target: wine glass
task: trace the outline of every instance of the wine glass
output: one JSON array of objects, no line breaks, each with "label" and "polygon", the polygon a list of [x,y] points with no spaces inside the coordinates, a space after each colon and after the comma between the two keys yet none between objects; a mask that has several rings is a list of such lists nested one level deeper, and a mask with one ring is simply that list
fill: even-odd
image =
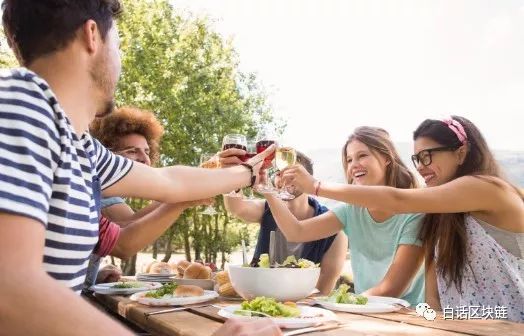
[{"label": "wine glass", "polygon": [[[240,149],[246,151],[247,151],[247,141],[245,136],[240,134],[227,134],[223,139],[222,146],[222,150],[226,150],[232,148]],[[240,190],[236,191],[232,191],[226,195],[230,197],[239,197],[238,193]],[[240,160],[244,162],[248,159],[246,155],[240,155],[242,156],[237,156]]]},{"label": "wine glass", "polygon": [[[256,137],[256,150],[258,154],[264,151],[273,144],[277,144],[276,137],[276,133],[273,129],[265,127],[259,131]],[[265,170],[267,170],[272,167],[272,163],[275,157],[274,153],[265,158],[261,169],[261,173]],[[265,184],[259,185],[258,189],[262,192],[275,192],[276,190],[270,183],[269,178],[267,178]]]},{"label": "wine glass", "polygon": [[[211,153],[203,153],[200,157],[200,167],[204,168],[213,169],[218,168],[219,164],[218,163],[218,158],[215,154]],[[212,205],[209,205],[205,207],[205,208],[202,212],[203,215],[207,215],[212,216],[218,214],[218,213]]]},{"label": "wine glass", "polygon": [[[247,141],[245,136],[240,134],[227,134],[223,139],[222,146],[222,150],[226,150],[231,148],[235,148],[240,149],[246,151],[247,149]],[[242,161],[246,161],[247,159],[244,154],[244,156],[239,156],[239,157]]]},{"label": "wine glass", "polygon": [[[281,171],[290,166],[294,165],[296,162],[296,152],[294,148],[286,146],[279,146],[276,150],[276,167]],[[279,192],[278,196],[283,200],[291,200],[296,197],[290,193],[284,183]]]}]

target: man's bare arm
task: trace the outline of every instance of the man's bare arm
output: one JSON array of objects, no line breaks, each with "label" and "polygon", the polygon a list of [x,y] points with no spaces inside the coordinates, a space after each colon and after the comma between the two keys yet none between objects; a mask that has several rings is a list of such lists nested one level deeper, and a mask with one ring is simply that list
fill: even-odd
[{"label": "man's bare arm", "polygon": [[[181,166],[175,166],[160,168],[154,168],[135,162],[128,174],[119,181],[103,191],[105,197],[111,196],[136,197],[155,200],[165,203],[176,203],[209,198],[219,194],[227,193],[250,185],[252,175],[249,169],[243,166],[237,166],[226,168],[211,169]],[[275,151],[274,144],[265,151],[247,161],[253,167],[253,176],[257,176],[264,158]]]},{"label": "man's bare arm", "polygon": [[235,217],[245,222],[250,223],[261,223],[262,217],[264,212],[265,200],[253,199],[255,200],[246,199],[240,195],[237,197],[233,197],[226,195],[224,198],[224,203],[226,210],[230,213]]},{"label": "man's bare arm", "polygon": [[52,278],[44,271],[42,263],[45,237],[45,229],[41,223],[26,217],[4,213],[0,213],[0,275],[0,329],[4,335],[41,335],[68,336],[73,334],[78,335],[133,335],[129,331],[88,304],[72,291]]}]

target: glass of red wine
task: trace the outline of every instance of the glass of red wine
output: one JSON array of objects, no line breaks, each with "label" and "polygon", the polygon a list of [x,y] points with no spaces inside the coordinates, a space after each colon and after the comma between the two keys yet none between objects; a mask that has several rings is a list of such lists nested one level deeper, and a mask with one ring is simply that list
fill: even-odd
[{"label": "glass of red wine", "polygon": [[[245,136],[240,134],[228,134],[224,136],[222,144],[222,150],[226,150],[229,149],[234,148],[246,151],[246,155],[237,156],[241,161],[245,162],[249,158],[247,154],[247,140]],[[234,197],[239,197],[238,192],[232,191],[227,196]]]},{"label": "glass of red wine", "polygon": [[[264,151],[273,144],[277,143],[276,137],[277,139],[276,133],[273,129],[267,128],[262,128],[258,133],[256,139],[256,148],[257,154]],[[275,157],[274,153],[265,158],[261,170],[260,174],[266,173],[265,171],[273,167],[273,161]],[[276,188],[272,185],[269,178],[266,178],[265,183],[258,186],[259,191],[264,192],[277,192]],[[265,174],[268,176],[270,174]]]},{"label": "glass of red wine", "polygon": [[[246,151],[247,149],[247,141],[245,136],[240,134],[228,134],[224,136],[222,144],[222,150],[226,150],[232,148],[240,149]],[[241,155],[243,156],[238,156],[240,160],[245,161],[247,160],[246,155]]]}]

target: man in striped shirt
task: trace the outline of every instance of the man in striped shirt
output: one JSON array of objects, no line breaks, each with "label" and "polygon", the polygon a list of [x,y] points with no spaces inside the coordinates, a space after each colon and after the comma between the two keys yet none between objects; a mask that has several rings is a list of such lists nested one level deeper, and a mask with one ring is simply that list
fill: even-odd
[{"label": "man in striped shirt", "polygon": [[[250,160],[246,166],[212,170],[180,166],[161,168],[154,168],[114,155],[88,134],[88,125],[96,117],[112,111],[114,91],[121,71],[118,37],[114,19],[120,12],[119,0],[4,0],[2,5],[4,26],[10,45],[24,68],[0,71],[0,331],[8,335],[91,335],[95,334],[128,335],[128,331],[82,301],[74,292],[79,292],[84,281],[88,259],[98,239],[98,216],[101,195],[139,197],[169,203],[202,199],[254,184],[262,160],[272,149]],[[259,328],[252,325],[238,327],[235,323],[219,330],[218,335],[233,330]],[[256,331],[271,335],[279,332],[271,324],[268,328]]]}]

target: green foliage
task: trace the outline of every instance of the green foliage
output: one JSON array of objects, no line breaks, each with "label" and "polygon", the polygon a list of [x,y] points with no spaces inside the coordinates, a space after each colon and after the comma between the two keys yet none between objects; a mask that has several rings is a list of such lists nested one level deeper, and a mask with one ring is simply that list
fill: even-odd
[{"label": "green foliage", "polygon": [[19,66],[17,61],[12,51],[9,47],[7,41],[3,28],[0,28],[0,67],[3,68],[10,68],[17,67]]},{"label": "green foliage", "polygon": [[[223,135],[229,133],[240,133],[253,137],[259,127],[270,123],[282,132],[285,125],[281,120],[275,122],[265,94],[254,74],[241,73],[238,68],[239,60],[232,44],[211,29],[208,19],[189,15],[184,16],[176,13],[167,0],[123,0],[125,11],[119,23],[121,42],[123,70],[117,93],[117,105],[131,105],[154,111],[166,128],[161,147],[161,165],[181,164],[197,166],[201,153],[219,151]],[[245,225],[229,218],[219,196],[216,207],[220,214],[211,217],[201,216],[199,209],[187,210],[173,227],[174,235],[162,237],[157,246],[165,246],[166,241],[178,248],[183,247],[189,257],[189,248],[195,257],[216,262],[218,253],[228,253],[240,244],[240,236],[250,236]]]},{"label": "green foliage", "polygon": [[238,71],[238,58],[230,43],[211,30],[206,18],[184,17],[175,14],[168,1],[127,1],[125,3],[125,13],[119,24],[123,54],[123,72],[119,87],[117,98],[119,104],[134,105],[154,111],[167,127],[162,146],[162,162],[167,165],[176,164],[198,164],[199,154],[203,152],[214,152],[218,150],[223,136],[229,132],[235,132],[253,135],[261,122],[271,122],[272,118],[264,96],[253,74],[243,74]]}]

